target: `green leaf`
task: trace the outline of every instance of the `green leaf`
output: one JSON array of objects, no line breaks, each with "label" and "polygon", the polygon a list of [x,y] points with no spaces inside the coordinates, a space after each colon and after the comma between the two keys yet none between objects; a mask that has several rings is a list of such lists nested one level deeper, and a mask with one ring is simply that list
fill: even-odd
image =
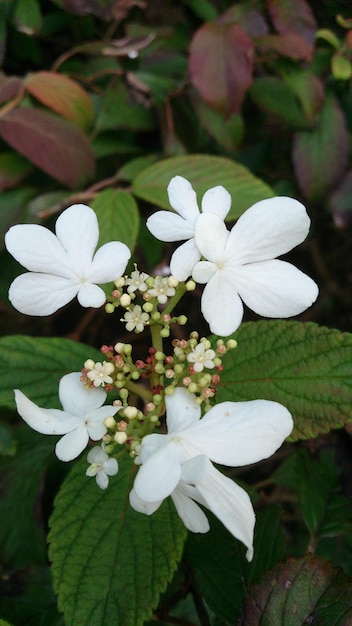
[{"label": "green leaf", "polygon": [[38,0],[17,0],[14,16],[14,21],[17,29],[27,35],[33,35],[40,32],[42,25],[42,16],[40,6]]},{"label": "green leaf", "polygon": [[[51,586],[51,579],[49,567],[28,568],[25,572],[13,571],[7,575],[6,586],[6,593],[0,597],[0,614],[7,619],[11,619],[12,626],[62,626],[62,621],[56,607],[56,599]],[[0,621],[0,626],[4,626],[5,622]]]},{"label": "green leaf", "polygon": [[348,152],[348,136],[345,119],[339,104],[333,96],[328,96],[320,110],[317,116],[317,126],[311,130],[303,130],[295,134],[293,148],[293,163],[299,186],[305,197],[312,201],[317,202],[326,196],[328,191],[341,179],[347,164]]},{"label": "green leaf", "polygon": [[330,451],[321,451],[319,459],[312,459],[304,449],[296,457],[296,485],[298,493],[300,507],[304,520],[315,543],[319,538],[338,535],[350,529],[351,507],[348,499],[341,494],[341,487],[339,477],[339,473]]},{"label": "green leaf", "polygon": [[101,359],[101,353],[94,349],[68,339],[54,338],[40,338],[15,335],[0,338],[0,406],[6,406],[12,409],[15,407],[13,388],[18,388],[40,406],[45,407],[58,407],[58,382],[63,375],[71,371],[80,371],[86,358]]},{"label": "green leaf", "polygon": [[297,128],[302,128],[308,124],[304,117],[294,94],[290,87],[286,85],[284,81],[276,77],[260,77],[255,79],[249,91],[250,96],[257,106],[266,113],[274,116],[290,126]]},{"label": "green leaf", "polygon": [[133,130],[151,130],[156,126],[153,111],[136,102],[131,101],[131,96],[125,85],[120,81],[105,91],[103,101],[97,119],[97,128],[98,132],[114,129],[121,128]]},{"label": "green leaf", "polygon": [[95,481],[84,476],[88,464],[84,458],[73,469],[64,482],[55,502],[55,507],[50,522],[51,529],[49,536],[54,587],[59,597],[59,609],[65,613],[65,625],[72,626],[81,623],[87,626],[104,626],[108,624],[141,626],[151,615],[158,602],[160,593],[165,589],[181,557],[186,530],[176,513],[170,500],[165,501],[157,512],[150,516],[135,512],[127,501],[135,474],[135,467],[130,457],[126,456],[120,462],[118,475],[110,479],[109,488],[105,491],[98,488]]},{"label": "green leaf", "polygon": [[311,556],[307,556],[297,560],[291,558],[285,563],[279,565],[265,576],[259,585],[254,585],[247,597],[244,610],[238,622],[238,626],[256,626],[270,624],[281,624],[287,626],[301,626],[305,624],[315,624],[321,626],[350,626],[352,618],[352,579],[344,574],[342,570],[319,558]]},{"label": "green leaf", "polygon": [[223,526],[214,516],[207,515],[211,520],[211,530],[203,535],[190,533],[186,543],[185,558],[192,570],[198,592],[202,594],[205,600],[214,613],[228,623],[233,624],[241,609],[247,588],[254,582],[259,580],[269,567],[273,567],[283,555],[283,535],[280,523],[280,510],[277,506],[258,511],[254,539],[254,558],[250,564],[245,557],[245,549]]},{"label": "green leaf", "polygon": [[13,457],[16,451],[17,443],[15,438],[6,424],[0,422],[0,457]]},{"label": "green leaf", "polygon": [[98,246],[100,246],[111,241],[120,241],[124,243],[133,251],[136,243],[139,227],[139,218],[138,207],[133,197],[128,191],[107,189],[97,195],[91,204],[98,218],[100,235]]},{"label": "green leaf", "polygon": [[26,221],[24,217],[29,201],[32,199],[36,192],[35,188],[25,187],[24,188],[12,189],[4,191],[0,194],[0,230],[1,242],[0,249],[4,248],[4,235],[10,226],[18,222]]},{"label": "green leaf", "polygon": [[40,523],[40,517],[38,517],[37,500],[43,473],[49,458],[53,454],[54,441],[49,437],[44,437],[29,430],[27,426],[23,426],[18,433],[20,444],[17,457],[4,460],[0,463],[1,481],[0,517],[2,521],[0,525],[0,551],[4,563],[9,563],[14,567],[22,568],[35,563],[45,564],[46,560],[46,545],[44,531]]},{"label": "green leaf", "polygon": [[8,188],[15,187],[29,174],[33,167],[27,160],[17,153],[4,152],[0,154],[0,190],[2,191]]},{"label": "green leaf", "polygon": [[238,348],[228,352],[223,358],[224,370],[221,377],[221,385],[218,390],[217,401],[249,400],[261,398],[279,402],[288,408],[293,416],[295,424],[291,439],[307,439],[340,427],[346,423],[352,421],[352,335],[313,324],[279,320],[244,323],[234,335],[238,343]]},{"label": "green leaf", "polygon": [[139,174],[145,169],[153,164],[158,160],[159,156],[156,154],[146,154],[146,155],[135,158],[123,165],[118,171],[118,176],[119,180],[130,182]]},{"label": "green leaf", "polygon": [[274,195],[271,189],[262,181],[251,174],[247,168],[226,158],[206,155],[188,155],[186,156],[179,156],[163,160],[143,170],[133,181],[132,190],[136,196],[165,209],[170,209],[167,192],[167,187],[172,177],[178,175],[183,176],[191,182],[200,198],[209,188],[222,184],[231,194],[233,204],[227,219],[231,220],[237,218],[248,208],[256,202]]}]

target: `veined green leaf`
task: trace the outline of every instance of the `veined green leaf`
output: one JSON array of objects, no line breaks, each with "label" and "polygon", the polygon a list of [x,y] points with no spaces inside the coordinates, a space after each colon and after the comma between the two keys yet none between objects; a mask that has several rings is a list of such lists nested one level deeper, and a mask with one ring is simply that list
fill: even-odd
[{"label": "veined green leaf", "polygon": [[126,191],[110,189],[106,189],[97,196],[91,204],[98,218],[100,235],[99,242],[99,246],[114,240],[123,242],[133,251],[137,239],[139,227],[139,217],[138,208],[133,196]]},{"label": "veined green leaf", "polygon": [[245,167],[226,158],[206,155],[187,155],[174,157],[161,161],[143,170],[133,181],[132,190],[136,196],[165,209],[170,209],[167,192],[167,187],[172,177],[178,175],[183,176],[191,182],[198,194],[199,204],[203,194],[212,186],[223,185],[232,196],[232,207],[228,216],[228,220],[236,219],[248,208],[256,202],[274,196],[273,191],[264,182],[257,178]]},{"label": "veined green leaf", "polygon": [[218,390],[217,401],[241,401],[261,398],[279,402],[288,408],[294,419],[294,428],[291,439],[307,439],[340,427],[352,419],[352,334],[322,327],[312,323],[279,320],[244,323],[233,336],[238,342],[238,347],[225,355],[223,359],[224,370],[221,377],[221,385]]},{"label": "veined green leaf", "polygon": [[164,502],[160,509],[150,517],[132,510],[128,499],[135,473],[135,467],[131,459],[126,456],[120,462],[118,475],[110,479],[109,487],[104,491],[98,488],[95,481],[85,476],[87,462],[83,458],[73,469],[64,482],[56,499],[54,511],[50,522],[51,530],[49,536],[54,587],[59,597],[59,609],[65,613],[65,625],[72,626],[81,623],[87,626],[125,625],[141,626],[150,616],[173,573],[181,556],[186,530],[176,513],[170,500]]}]

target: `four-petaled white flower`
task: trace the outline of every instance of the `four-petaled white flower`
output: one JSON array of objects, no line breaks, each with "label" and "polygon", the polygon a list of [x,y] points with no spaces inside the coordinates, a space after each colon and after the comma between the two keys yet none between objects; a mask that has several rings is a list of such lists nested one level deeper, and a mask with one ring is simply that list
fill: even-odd
[{"label": "four-petaled white flower", "polygon": [[96,215],[90,207],[80,204],[69,207],[63,212],[56,221],[56,235],[43,226],[34,224],[16,225],[10,228],[5,237],[6,248],[15,259],[30,271],[17,277],[10,286],[9,298],[14,307],[22,313],[39,316],[49,315],[68,303],[76,296],[83,307],[101,307],[106,299],[103,289],[97,285],[113,281],[124,273],[131,252],[126,245],[116,241],[105,244],[94,254],[99,238],[99,229]]},{"label": "four-petaled white flower", "polygon": [[294,428],[291,416],[285,407],[275,402],[263,400],[244,402],[223,402],[213,407],[201,419],[201,410],[194,396],[182,388],[177,388],[172,396],[166,396],[167,422],[168,434],[150,434],[142,440],[137,462],[140,466],[130,496],[130,503],[136,510],[151,515],[167,496],[171,496],[179,515],[187,528],[194,532],[205,533],[209,528],[207,518],[197,504],[202,504],[214,513],[232,534],[246,545],[248,561],[252,558],[255,516],[251,502],[246,492],[214,467],[210,461],[224,465],[236,467],[251,464],[266,458],[275,452]]},{"label": "four-petaled white flower", "polygon": [[129,294],[134,292],[137,290],[143,292],[147,290],[147,286],[146,281],[149,277],[147,273],[138,271],[140,270],[135,269],[131,274],[131,276],[125,280],[125,284],[128,285],[127,290]]},{"label": "four-petaled white flower", "polygon": [[[177,214],[167,211],[158,211],[148,218],[146,224],[151,233],[160,240],[166,242],[186,241],[176,249],[171,258],[170,265],[171,274],[179,281],[185,281],[192,273],[193,267],[202,257],[194,238],[195,226],[200,215],[195,192],[192,187],[191,183],[181,176],[176,176],[170,180],[167,190],[170,204]],[[211,212],[224,220],[230,210],[231,202],[231,196],[223,186],[217,186],[208,190],[202,198],[201,207],[203,213]]]},{"label": "four-petaled white flower", "polygon": [[149,288],[147,292],[151,297],[156,297],[161,305],[167,302],[168,297],[172,297],[175,293],[175,289],[170,283],[170,277],[162,277],[158,276],[154,278],[153,287]]},{"label": "four-petaled white flower", "polygon": [[125,322],[127,331],[132,332],[134,329],[137,334],[143,331],[145,326],[149,323],[150,316],[145,312],[142,309],[140,305],[136,305],[130,310],[126,311],[124,317],[121,321]]},{"label": "four-petaled white flower", "polygon": [[291,264],[274,257],[286,253],[305,239],[308,233],[310,222],[304,206],[296,200],[285,197],[276,197],[256,203],[241,216],[231,231],[227,230],[223,220],[211,213],[202,214],[198,219],[195,230],[195,241],[205,261],[200,261],[194,266],[192,274],[194,280],[199,283],[206,283],[201,302],[202,312],[213,333],[224,336],[229,335],[235,331],[241,323],[243,315],[243,302],[256,313],[264,317],[285,318],[297,315],[310,306],[317,298],[318,288],[314,281]]},{"label": "four-petaled white flower", "polygon": [[101,440],[107,431],[104,421],[107,417],[115,415],[119,408],[114,406],[102,406],[108,396],[102,388],[87,388],[81,381],[81,372],[73,372],[62,377],[59,384],[59,398],[64,410],[42,408],[38,406],[19,390],[15,390],[15,397],[18,413],[31,428],[42,434],[59,435],[65,435],[57,442],[55,451],[58,458],[63,461],[70,461],[78,456],[86,447],[90,438],[95,441]]},{"label": "four-petaled white flower", "polygon": [[87,461],[91,464],[86,471],[86,475],[90,477],[96,477],[96,482],[101,489],[105,489],[108,487],[109,477],[118,474],[118,463],[116,459],[108,456],[101,446],[96,446],[90,450],[87,456]]},{"label": "four-petaled white flower", "polygon": [[215,367],[213,359],[214,359],[216,355],[214,350],[210,349],[206,349],[204,343],[200,342],[200,343],[196,345],[192,352],[187,355],[188,362],[192,364],[194,371],[198,373],[203,371],[204,367],[210,369]]}]

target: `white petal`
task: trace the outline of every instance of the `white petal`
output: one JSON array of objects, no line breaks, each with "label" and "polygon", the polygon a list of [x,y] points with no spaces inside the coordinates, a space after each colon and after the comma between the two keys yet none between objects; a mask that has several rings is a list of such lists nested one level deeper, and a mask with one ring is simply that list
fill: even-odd
[{"label": "white petal", "polygon": [[193,224],[199,215],[199,210],[197,202],[196,194],[190,182],[181,176],[175,176],[170,182],[167,189],[170,203],[174,210],[178,212],[181,217]]},{"label": "white petal", "polygon": [[226,217],[231,207],[231,196],[227,190],[222,186],[217,186],[210,189],[204,194],[202,201],[202,211],[215,213],[220,219],[224,220]]},{"label": "white petal", "polygon": [[97,441],[101,439],[107,431],[103,421],[108,417],[115,415],[114,407],[110,406],[103,406],[103,407],[96,409],[92,412],[89,412],[86,414],[85,421],[89,436],[92,440]]},{"label": "white petal", "polygon": [[258,314],[263,316],[277,318],[281,317],[285,318],[297,315],[312,305],[318,295],[318,288],[312,279],[292,265],[284,261],[272,260],[243,266],[235,272],[234,279],[239,294],[246,305]]},{"label": "white petal", "polygon": [[20,263],[30,271],[69,277],[73,274],[73,269],[68,255],[55,235],[46,228],[40,225],[30,224],[12,226],[5,236],[5,245],[12,256]]},{"label": "white petal", "polygon": [[117,474],[118,472],[118,463],[116,459],[114,458],[109,458],[104,464],[104,471],[108,476],[112,476]]},{"label": "white petal", "polygon": [[234,467],[246,465],[257,462],[270,456],[281,446],[286,437],[290,436],[293,426],[293,420],[288,410],[282,405],[276,402],[264,400],[256,400],[245,402],[223,402],[212,407],[196,425],[188,429],[187,433],[183,433],[183,437],[189,439],[199,450],[200,454],[204,454],[214,462]]},{"label": "white petal", "polygon": [[166,435],[158,433],[152,433],[152,434],[145,436],[142,441],[140,450],[139,455],[139,459],[141,463],[145,463],[148,458],[156,453],[161,447],[165,445],[166,441]]},{"label": "white petal", "polygon": [[71,301],[77,294],[78,290],[78,286],[73,280],[53,275],[30,272],[19,276],[11,283],[8,296],[11,303],[17,310],[26,315],[41,316],[50,315]]},{"label": "white petal", "polygon": [[192,277],[197,283],[204,284],[210,281],[211,279],[218,270],[218,268],[215,263],[208,261],[200,261],[193,266]]},{"label": "white petal", "polygon": [[201,300],[201,310],[213,333],[222,336],[227,336],[233,333],[240,325],[243,317],[243,306],[241,300],[230,282],[226,279],[227,277],[225,271],[218,271],[208,283],[204,289]]},{"label": "white petal", "polygon": [[201,456],[193,459],[187,463],[187,470],[190,475],[190,480],[194,482],[199,493],[204,499],[207,508],[213,512],[234,537],[238,539],[248,548],[246,557],[249,561],[253,558],[253,539],[255,520],[255,514],[249,497],[247,493],[235,483],[215,469],[206,457]]},{"label": "white petal", "polygon": [[208,520],[206,516],[199,506],[192,500],[187,490],[188,485],[186,485],[181,481],[171,495],[173,501],[178,514],[186,528],[192,532],[199,533],[204,533],[208,532],[210,528]]},{"label": "white petal", "polygon": [[96,476],[96,482],[98,486],[102,489],[106,489],[107,488],[109,483],[109,479],[107,475],[104,471],[99,471]]},{"label": "white petal", "polygon": [[43,434],[59,435],[68,433],[77,427],[80,422],[77,417],[67,412],[61,411],[57,409],[49,409],[41,408],[34,403],[19,390],[15,390],[15,399],[18,413],[31,428]]},{"label": "white petal", "polygon": [[165,399],[166,407],[166,420],[169,434],[176,433],[189,427],[198,422],[201,416],[201,410],[199,404],[196,403],[194,395],[189,393],[184,387],[177,387],[172,395],[166,395]]},{"label": "white petal", "polygon": [[81,306],[88,308],[88,307],[97,308],[103,306],[106,300],[106,296],[104,290],[96,285],[88,282],[85,282],[80,284],[78,289],[77,298]]},{"label": "white petal", "polygon": [[103,406],[107,396],[106,392],[101,387],[97,388],[86,387],[81,381],[81,372],[72,372],[62,377],[59,384],[59,398],[64,410],[74,415],[81,416],[87,415],[85,414]]},{"label": "white petal", "polygon": [[285,197],[275,197],[256,203],[243,214],[232,229],[228,244],[232,248],[233,257],[237,263],[244,263],[272,259],[287,252],[302,242],[307,236],[310,225],[310,220],[303,204],[291,198]]},{"label": "white petal", "polygon": [[146,502],[138,497],[134,489],[132,489],[129,495],[130,504],[134,510],[138,512],[143,513],[147,515],[151,515],[159,508],[163,501],[162,500],[155,502]]},{"label": "white petal", "polygon": [[99,248],[93,258],[93,261],[89,273],[86,277],[88,281],[98,284],[103,284],[114,280],[124,274],[128,261],[131,257],[131,253],[128,247],[123,243],[115,241],[112,241]]},{"label": "white petal", "polygon": [[225,250],[228,239],[230,233],[227,229],[223,221],[216,215],[213,213],[207,212],[201,214],[196,222],[195,233],[195,241],[197,246],[203,257],[221,267],[225,259]]},{"label": "white petal", "polygon": [[57,237],[66,251],[68,252],[72,263],[79,275],[84,274],[89,267],[92,260],[93,254],[98,242],[99,234],[98,220],[94,211],[88,206],[81,204],[75,204],[63,211],[57,220],[55,228]]},{"label": "white petal", "polygon": [[173,442],[169,442],[164,445],[144,463],[140,468],[134,482],[134,489],[138,497],[147,502],[153,502],[162,500],[171,494],[179,481],[181,474],[181,466],[178,458],[179,446]]},{"label": "white petal", "polygon": [[196,245],[193,237],[178,247],[174,252],[171,258],[170,265],[170,273],[179,281],[185,281],[192,273],[194,266],[200,259],[200,253]]},{"label": "white petal", "polygon": [[89,438],[86,428],[81,427],[74,430],[64,435],[59,441],[56,445],[55,452],[59,460],[66,462],[70,461],[74,459],[85,449],[88,444]]},{"label": "white petal", "polygon": [[101,446],[96,446],[90,450],[87,456],[87,462],[90,463],[101,463],[105,462],[109,458],[107,454],[102,448]]},{"label": "white petal", "polygon": [[158,211],[149,217],[146,222],[147,227],[154,237],[164,242],[169,242],[182,241],[190,238],[194,236],[194,224],[184,219],[180,216],[175,214],[170,211]]}]

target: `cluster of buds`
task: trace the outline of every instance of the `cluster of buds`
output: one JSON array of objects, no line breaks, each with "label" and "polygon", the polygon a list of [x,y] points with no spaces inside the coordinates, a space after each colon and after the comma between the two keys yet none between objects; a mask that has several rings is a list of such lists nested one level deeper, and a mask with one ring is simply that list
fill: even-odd
[{"label": "cluster of buds", "polygon": [[175,323],[182,325],[186,324],[187,319],[184,315],[172,317],[169,312],[174,308],[175,302],[179,300],[185,291],[195,290],[195,282],[190,280],[186,283],[180,283],[172,276],[152,276],[140,271],[135,267],[130,276],[121,277],[115,281],[115,288],[112,292],[105,307],[107,313],[113,313],[118,306],[126,310],[121,320],[126,326],[128,332],[142,333],[146,326],[161,325],[160,334],[164,339],[170,335],[170,324]]}]

